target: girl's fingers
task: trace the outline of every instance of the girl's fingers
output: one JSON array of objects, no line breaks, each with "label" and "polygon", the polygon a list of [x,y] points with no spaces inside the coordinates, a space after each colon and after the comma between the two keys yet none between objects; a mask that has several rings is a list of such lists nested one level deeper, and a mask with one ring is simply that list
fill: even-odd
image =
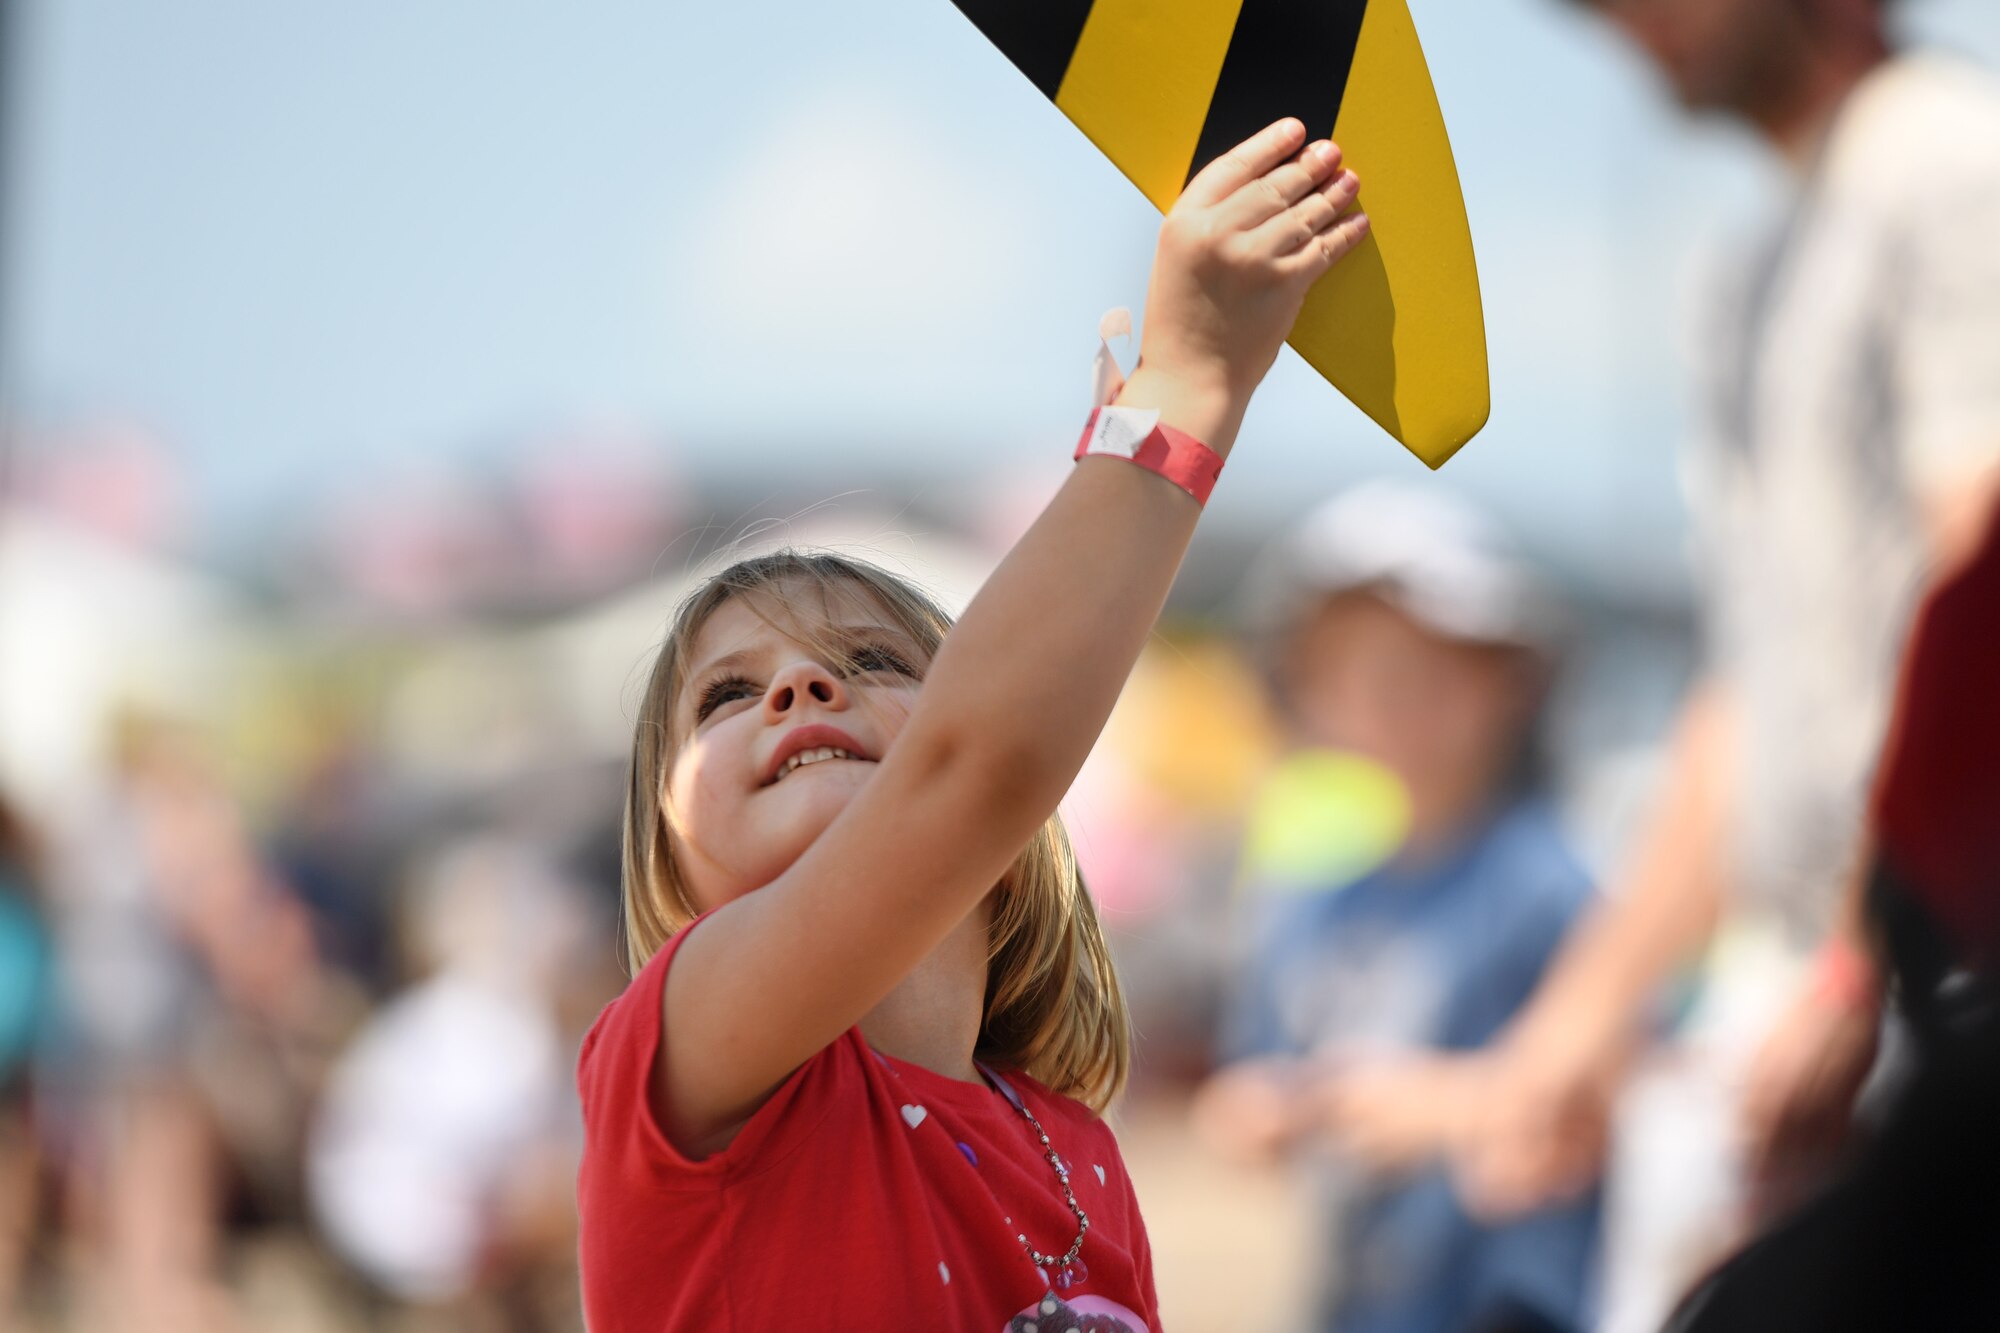
[{"label": "girl's fingers", "polygon": [[1356,212],[1344,215],[1331,226],[1315,234],[1312,240],[1276,261],[1276,268],[1284,277],[1315,281],[1342,258],[1358,247],[1367,236],[1370,224],[1365,214]]},{"label": "girl's fingers", "polygon": [[1343,171],[1284,210],[1272,216],[1251,232],[1249,239],[1255,253],[1273,258],[1283,257],[1311,243],[1315,237],[1333,224],[1358,196],[1359,182],[1352,172]]},{"label": "girl's fingers", "polygon": [[1288,116],[1274,123],[1213,161],[1187,184],[1182,197],[1198,207],[1207,207],[1229,197],[1244,185],[1264,175],[1296,152],[1305,136],[1303,122]]},{"label": "girl's fingers", "polygon": [[1322,140],[1311,145],[1295,160],[1281,165],[1250,182],[1225,201],[1218,210],[1230,225],[1245,231],[1253,229],[1295,205],[1338,173],[1342,156],[1340,149],[1329,141]]}]

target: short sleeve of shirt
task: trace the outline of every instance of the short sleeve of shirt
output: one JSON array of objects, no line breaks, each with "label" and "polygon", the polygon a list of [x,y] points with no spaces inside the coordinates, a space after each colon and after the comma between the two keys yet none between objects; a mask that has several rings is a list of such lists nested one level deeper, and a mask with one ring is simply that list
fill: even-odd
[{"label": "short sleeve of shirt", "polygon": [[1938,208],[1928,209],[1912,225],[1898,367],[1901,395],[1906,407],[1906,459],[1911,482],[1921,491],[1950,483],[2000,459],[2000,243],[2000,172],[1999,168],[1952,191]]},{"label": "short sleeve of shirt", "polygon": [[684,1164],[651,1113],[649,1086],[651,1070],[662,1037],[661,1008],[665,975],[676,941],[650,959],[620,996],[606,1007],[583,1041],[577,1069],[578,1086],[588,1132],[623,1172],[650,1173],[651,1163]]},{"label": "short sleeve of shirt", "polygon": [[1933,77],[1934,92],[1923,110],[1944,132],[1925,136],[1936,158],[1910,193],[1902,220],[1895,393],[1902,411],[1906,478],[1919,493],[1952,483],[2000,459],[2000,242],[2000,94],[1986,77],[1969,70],[1946,69]]},{"label": "short sleeve of shirt", "polygon": [[[633,1328],[734,1327],[732,1312],[721,1300],[729,1288],[693,1279],[692,1274],[727,1274],[734,1258],[729,1248],[736,1187],[793,1163],[832,1105],[851,1090],[852,1070],[842,1039],[806,1062],[755,1112],[726,1147],[702,1159],[689,1158],[670,1141],[654,1112],[650,1092],[653,1065],[663,1039],[664,984],[674,957],[699,920],[669,941],[601,1014],[583,1042],[576,1071],[586,1139],[577,1181],[579,1248],[586,1322],[607,1333]],[[766,1284],[774,1290],[800,1280],[779,1274]]]},{"label": "short sleeve of shirt", "polygon": [[708,1188],[753,1157],[765,1158],[794,1146],[813,1126],[797,1122],[812,1119],[814,1099],[801,1095],[830,1076],[828,1052],[822,1052],[796,1071],[752,1116],[726,1148],[701,1160],[687,1157],[667,1137],[653,1110],[650,1086],[653,1066],[663,1038],[664,983],[675,954],[698,923],[681,931],[646,964],[625,991],[605,1009],[585,1039],[578,1062],[578,1087],[591,1149],[607,1171],[628,1185],[686,1189]]}]

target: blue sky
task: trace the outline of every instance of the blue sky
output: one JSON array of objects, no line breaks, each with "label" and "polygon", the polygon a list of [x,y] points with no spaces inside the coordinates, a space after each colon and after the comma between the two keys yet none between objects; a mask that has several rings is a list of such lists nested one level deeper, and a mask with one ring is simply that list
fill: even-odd
[{"label": "blue sky", "polygon": [[[135,5],[119,0],[42,0],[30,30],[12,316],[16,390],[34,413],[111,410],[150,422],[193,467],[199,493],[220,525],[288,506],[313,487],[416,455],[476,452],[529,431],[578,423],[629,424],[686,451],[726,442],[730,467],[783,468],[838,448],[866,485],[920,454],[930,463],[1057,447],[1076,428],[1097,315],[1112,304],[1141,308],[1156,213],[944,0],[689,5],[478,2],[277,6],[246,0]],[[1680,123],[1634,57],[1556,0],[1412,0],[1458,156],[1480,260],[1494,376],[1494,421],[1444,475],[1572,549],[1645,554],[1677,532],[1670,457],[1679,414],[1675,310],[1696,258],[1754,212],[1768,169],[1734,134]],[[1287,352],[1259,399],[1231,474],[1243,504],[1276,510],[1351,477],[1421,468]],[[1911,24],[2000,64],[2000,16],[1986,0],[1910,0]]]}]

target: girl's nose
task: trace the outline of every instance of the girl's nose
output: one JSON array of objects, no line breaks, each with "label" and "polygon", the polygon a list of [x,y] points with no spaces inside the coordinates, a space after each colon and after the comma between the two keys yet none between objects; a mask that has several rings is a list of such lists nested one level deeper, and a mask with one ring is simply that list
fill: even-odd
[{"label": "girl's nose", "polygon": [[841,681],[817,661],[806,659],[785,666],[776,673],[765,696],[765,710],[773,716],[783,716],[793,711],[808,699],[831,709],[843,709],[848,705],[847,693]]}]

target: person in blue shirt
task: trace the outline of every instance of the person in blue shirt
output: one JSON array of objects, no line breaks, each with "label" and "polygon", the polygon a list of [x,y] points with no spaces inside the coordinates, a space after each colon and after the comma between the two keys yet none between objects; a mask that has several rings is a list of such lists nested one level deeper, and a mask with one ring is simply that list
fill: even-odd
[{"label": "person in blue shirt", "polygon": [[1478,514],[1425,490],[1378,482],[1333,499],[1266,552],[1252,581],[1277,702],[1295,742],[1254,803],[1244,854],[1248,951],[1221,1041],[1225,1064],[1196,1102],[1197,1120],[1212,1143],[1245,1158],[1291,1153],[1310,1171],[1329,1232],[1311,1326],[1333,1333],[1490,1333],[1587,1328],[1598,1209],[1593,1197],[1492,1226],[1473,1218],[1460,1200],[1444,1160],[1478,1100],[1479,1062],[1436,1058],[1484,1048],[1525,1001],[1593,890],[1533,779],[1534,725],[1554,655],[1556,612],[1544,591],[1498,532]]},{"label": "person in blue shirt", "polygon": [[52,1023],[53,951],[36,876],[37,844],[26,820],[0,793],[0,1325],[20,1307],[36,1237],[35,1223],[42,1204],[43,1153],[36,1123],[35,1065]]}]

